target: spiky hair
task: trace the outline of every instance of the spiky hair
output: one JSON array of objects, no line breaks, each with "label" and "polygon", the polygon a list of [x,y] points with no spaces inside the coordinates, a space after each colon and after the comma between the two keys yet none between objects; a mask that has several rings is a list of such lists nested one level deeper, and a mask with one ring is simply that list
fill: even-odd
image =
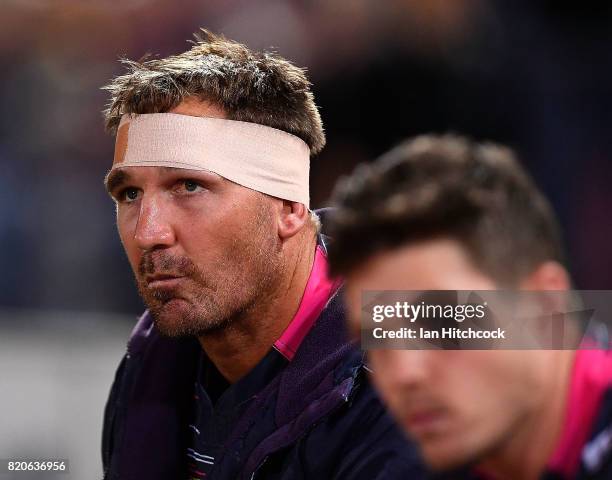
[{"label": "spiky hair", "polygon": [[167,112],[187,98],[193,97],[210,102],[222,108],[229,119],[256,123],[279,129],[299,137],[307,143],[312,155],[319,153],[326,143],[321,119],[304,69],[271,52],[255,52],[241,44],[202,28],[195,36],[193,46],[185,52],[161,59],[121,60],[128,70],[126,74],[116,77],[103,89],[110,92],[110,101],[104,113],[107,130],[114,134],[123,114],[132,113],[138,114]]},{"label": "spiky hair", "polygon": [[490,143],[478,143],[468,138],[454,135],[424,135],[404,142],[387,153],[371,165],[363,165],[337,185],[333,197],[334,209],[328,219],[327,232],[334,240],[329,249],[330,269],[333,275],[350,273],[376,254],[412,243],[443,237],[454,238],[460,242],[478,268],[504,285],[513,285],[547,260],[565,261],[559,229],[553,209],[509,148]]}]

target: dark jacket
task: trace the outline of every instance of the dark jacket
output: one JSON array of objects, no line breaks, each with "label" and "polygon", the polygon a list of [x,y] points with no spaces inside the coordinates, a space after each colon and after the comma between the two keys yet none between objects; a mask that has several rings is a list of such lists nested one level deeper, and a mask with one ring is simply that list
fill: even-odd
[{"label": "dark jacket", "polygon": [[[578,480],[612,480],[612,388],[608,389],[603,398],[598,417],[588,441],[583,448],[580,469],[578,476]],[[551,480],[556,477],[552,476],[546,480]]]},{"label": "dark jacket", "polygon": [[[369,383],[362,352],[347,340],[341,294],[332,298],[299,348],[294,358],[260,393],[236,424],[210,478],[221,479],[419,479],[424,478],[414,447],[408,443],[386,412]],[[173,339],[160,336],[154,328],[151,317],[146,313],[140,320],[128,344],[128,350],[119,367],[105,411],[102,449],[105,480],[181,480],[185,479],[185,452],[188,446],[188,417],[191,409],[195,374],[201,347],[195,338]]]}]

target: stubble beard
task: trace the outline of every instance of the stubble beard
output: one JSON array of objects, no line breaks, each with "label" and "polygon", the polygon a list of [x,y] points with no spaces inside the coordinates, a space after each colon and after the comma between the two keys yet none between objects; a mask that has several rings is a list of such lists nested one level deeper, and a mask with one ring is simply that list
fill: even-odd
[{"label": "stubble beard", "polygon": [[[228,329],[236,322],[248,316],[251,311],[271,297],[280,281],[281,271],[280,255],[277,249],[276,237],[259,227],[248,236],[241,238],[235,238],[223,257],[214,263],[205,273],[187,257],[176,257],[162,250],[144,253],[139,266],[137,277],[138,290],[154,321],[155,327],[162,335],[175,338],[189,336],[199,337]],[[179,288],[149,288],[144,277],[155,272],[172,272],[172,274],[184,276]]]}]

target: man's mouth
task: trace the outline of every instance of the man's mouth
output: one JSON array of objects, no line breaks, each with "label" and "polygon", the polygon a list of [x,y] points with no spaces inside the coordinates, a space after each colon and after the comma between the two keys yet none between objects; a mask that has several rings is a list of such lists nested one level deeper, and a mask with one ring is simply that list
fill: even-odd
[{"label": "man's mouth", "polygon": [[403,423],[410,433],[416,436],[434,434],[443,430],[448,422],[448,412],[442,408],[430,408],[428,409],[416,410],[408,414],[403,417]]},{"label": "man's mouth", "polygon": [[181,275],[167,274],[155,274],[153,275],[147,275],[145,278],[145,282],[148,288],[157,289],[163,288],[165,289],[172,288],[178,285],[185,277]]}]

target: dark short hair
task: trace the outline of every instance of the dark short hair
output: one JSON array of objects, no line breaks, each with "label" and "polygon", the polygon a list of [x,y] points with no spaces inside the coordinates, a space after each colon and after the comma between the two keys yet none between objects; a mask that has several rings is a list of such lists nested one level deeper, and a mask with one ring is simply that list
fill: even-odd
[{"label": "dark short hair", "polygon": [[353,174],[339,183],[331,199],[335,209],[330,216],[329,233],[334,239],[330,247],[330,268],[333,275],[347,274],[374,254],[413,242],[440,237],[450,237],[459,241],[479,269],[501,283],[515,283],[546,260],[564,261],[557,222],[549,204],[508,148],[489,143],[478,143],[457,135],[426,135],[409,140],[395,148],[372,164],[359,166]]},{"label": "dark short hair", "polygon": [[193,97],[208,101],[222,108],[229,119],[261,124],[285,131],[304,140],[310,148],[311,155],[318,154],[325,144],[325,137],[320,116],[304,70],[275,54],[268,52],[253,52],[244,45],[203,29],[195,35],[192,49],[167,58],[138,61],[122,60],[129,70],[126,74],[114,78],[110,84],[104,87],[111,95],[110,101],[104,113],[107,131],[115,133],[122,115],[126,113],[160,113],[169,111],[186,98]]}]

